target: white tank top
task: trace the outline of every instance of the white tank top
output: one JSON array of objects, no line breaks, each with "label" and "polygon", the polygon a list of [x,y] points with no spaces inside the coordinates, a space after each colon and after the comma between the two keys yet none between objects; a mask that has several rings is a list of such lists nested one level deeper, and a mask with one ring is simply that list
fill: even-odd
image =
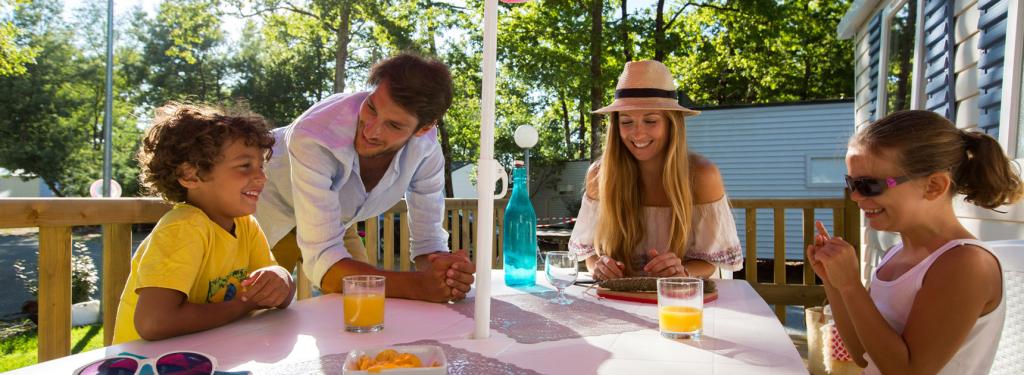
[{"label": "white tank top", "polygon": [[[873,273],[870,290],[870,296],[882,315],[896,332],[902,334],[917,293],[928,270],[936,259],[952,248],[969,244],[991,251],[983,242],[971,239],[957,239],[946,243],[926,258],[896,279],[889,281],[879,280],[877,273],[889,260],[903,249],[902,243],[895,246],[883,259]],[[938,374],[987,374],[993,363],[1005,317],[1005,286],[1003,296],[995,309],[978,319],[960,348]],[[869,366],[864,370],[864,374],[882,374],[869,356],[864,354]]]}]

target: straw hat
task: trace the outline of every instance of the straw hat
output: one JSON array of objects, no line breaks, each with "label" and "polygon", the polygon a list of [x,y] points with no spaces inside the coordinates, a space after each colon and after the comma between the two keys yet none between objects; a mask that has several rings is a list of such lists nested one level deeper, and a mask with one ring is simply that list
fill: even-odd
[{"label": "straw hat", "polygon": [[667,67],[659,61],[650,60],[627,62],[617,82],[614,101],[609,105],[592,112],[595,113],[607,113],[630,110],[644,110],[649,109],[656,110],[681,111],[685,117],[699,114],[700,112],[679,105],[677,97],[676,87],[672,76]]}]

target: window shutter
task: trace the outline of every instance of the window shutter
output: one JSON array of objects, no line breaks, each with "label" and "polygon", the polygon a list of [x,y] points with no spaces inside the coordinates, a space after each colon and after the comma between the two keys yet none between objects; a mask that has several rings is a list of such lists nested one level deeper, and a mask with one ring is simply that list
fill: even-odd
[{"label": "window shutter", "polygon": [[1008,0],[980,0],[977,4],[980,14],[978,26],[980,33],[980,41],[978,47],[981,51],[980,59],[977,67],[979,76],[978,82],[980,93],[978,104],[980,113],[978,127],[986,133],[998,139],[1000,110],[1002,90],[1003,66],[1008,4]]},{"label": "window shutter", "polygon": [[924,29],[925,95],[926,100],[925,109],[935,112],[955,122],[955,97],[953,63],[955,42],[954,33],[953,1],[941,0],[924,0]]},{"label": "window shutter", "polygon": [[868,120],[874,122],[877,118],[877,104],[879,84],[878,76],[880,67],[881,25],[882,15],[880,11],[876,16],[872,18],[868,25],[868,36],[869,48],[868,52],[869,64],[868,73],[870,78],[868,86],[869,94]]}]

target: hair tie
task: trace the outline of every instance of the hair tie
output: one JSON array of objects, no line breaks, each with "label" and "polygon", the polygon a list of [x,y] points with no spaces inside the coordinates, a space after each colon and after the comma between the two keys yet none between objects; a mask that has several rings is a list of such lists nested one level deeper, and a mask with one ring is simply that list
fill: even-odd
[{"label": "hair tie", "polygon": [[982,134],[972,130],[960,129],[960,135],[964,143],[964,148],[967,161],[968,160],[972,159],[980,144],[981,138]]}]

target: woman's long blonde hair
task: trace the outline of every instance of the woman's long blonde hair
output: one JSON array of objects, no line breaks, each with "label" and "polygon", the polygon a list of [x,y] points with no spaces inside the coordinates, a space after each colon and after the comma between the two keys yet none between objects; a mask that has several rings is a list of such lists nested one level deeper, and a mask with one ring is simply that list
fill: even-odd
[{"label": "woman's long blonde hair", "polygon": [[[632,265],[632,253],[645,236],[645,225],[640,192],[641,184],[638,162],[625,146],[619,134],[619,112],[614,112],[611,116],[605,144],[605,149],[597,172],[598,192],[590,196],[598,198],[598,218],[594,241],[598,255],[607,255],[626,264],[627,277],[633,269],[640,269],[645,265]],[[671,205],[670,250],[681,258],[685,255],[694,204],[689,154],[687,146],[684,116],[680,111],[663,111],[668,129],[668,142],[662,179],[666,194]]]}]

